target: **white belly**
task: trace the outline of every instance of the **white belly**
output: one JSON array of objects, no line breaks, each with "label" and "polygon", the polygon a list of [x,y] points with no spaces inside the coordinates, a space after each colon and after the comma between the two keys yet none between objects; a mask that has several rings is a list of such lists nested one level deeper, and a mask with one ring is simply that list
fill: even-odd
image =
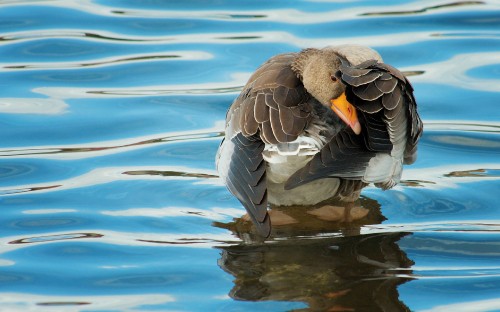
[{"label": "white belly", "polygon": [[339,186],[340,181],[336,178],[328,178],[314,181],[304,185],[295,188],[291,190],[284,190],[284,183],[275,183],[268,180],[268,202],[272,204],[281,206],[302,205],[313,205],[328,199],[335,195]]},{"label": "white belly", "polygon": [[313,205],[330,198],[336,194],[340,181],[335,178],[330,178],[318,180],[312,182],[295,188],[291,190],[284,190],[284,185],[290,176],[310,161],[315,154],[319,151],[320,147],[317,141],[306,137],[302,137],[294,143],[267,146],[263,154],[264,158],[267,163],[266,175],[267,179],[268,197],[268,202],[275,205],[282,205],[286,206],[293,205]]}]

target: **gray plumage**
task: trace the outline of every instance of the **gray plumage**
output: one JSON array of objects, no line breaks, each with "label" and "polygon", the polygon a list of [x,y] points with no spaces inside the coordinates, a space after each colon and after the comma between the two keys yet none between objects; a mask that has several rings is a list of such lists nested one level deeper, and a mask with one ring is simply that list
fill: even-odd
[{"label": "gray plumage", "polygon": [[[306,49],[298,53],[281,54],[273,57],[256,70],[229,109],[226,118],[226,133],[217,155],[217,168],[227,187],[242,203],[261,234],[267,237],[270,232],[270,224],[267,208],[268,202],[280,205],[311,205],[332,197],[338,197],[346,202],[358,199],[361,188],[371,183],[385,189],[393,186],[399,182],[403,163],[413,163],[416,158],[416,147],[422,131],[422,123],[418,115],[412,87],[406,78],[396,69],[384,63],[378,53],[366,47],[347,45],[322,49]],[[358,136],[330,109],[330,101],[344,92],[356,109],[362,130]]]}]

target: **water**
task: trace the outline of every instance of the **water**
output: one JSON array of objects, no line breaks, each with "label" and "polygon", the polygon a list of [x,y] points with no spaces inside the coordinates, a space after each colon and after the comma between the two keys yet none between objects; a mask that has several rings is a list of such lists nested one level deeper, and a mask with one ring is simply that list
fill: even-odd
[{"label": "water", "polygon": [[[500,2],[496,1],[196,1],[88,1],[9,1],[0,3],[0,245],[0,311],[284,311],[288,310],[425,311],[500,311],[500,207],[498,203],[500,184]],[[371,211],[365,220],[348,228],[307,218],[297,210],[301,225],[282,227],[275,239],[264,244],[248,244],[244,225],[232,219],[241,217],[245,211],[218,180],[214,167],[214,156],[221,138],[225,112],[252,71],[270,56],[307,47],[359,42],[376,48],[387,62],[405,71],[413,83],[425,129],[417,162],[404,170],[403,183],[391,191],[365,188],[361,204]]]}]

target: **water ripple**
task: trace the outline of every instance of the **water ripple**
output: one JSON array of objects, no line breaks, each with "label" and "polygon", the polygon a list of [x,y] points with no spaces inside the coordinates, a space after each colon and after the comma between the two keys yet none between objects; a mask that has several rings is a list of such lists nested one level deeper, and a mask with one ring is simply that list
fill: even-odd
[{"label": "water ripple", "polygon": [[500,222],[492,222],[492,220],[483,220],[485,221],[463,222],[436,222],[414,223],[380,225],[366,225],[361,230],[362,234],[386,233],[397,232],[429,232],[452,233],[469,233],[473,234],[492,233],[500,233]]},{"label": "water ripple", "polygon": [[[0,310],[19,311],[45,309],[70,311],[91,310],[204,310],[362,310],[411,311],[491,310],[498,306],[500,213],[495,195],[500,184],[499,143],[500,125],[495,114],[500,90],[498,50],[500,46],[499,9],[497,1],[460,1],[445,0],[382,2],[358,1],[217,1],[217,5],[203,1],[136,1],[102,0],[66,1],[6,0],[0,6],[0,80],[6,84],[0,99],[0,175],[1,237]],[[272,55],[313,47],[347,43],[365,44],[378,49],[386,62],[402,69],[412,82],[425,126],[417,162],[405,169],[402,184],[387,192],[371,187],[364,188],[358,211],[369,211],[365,218],[352,226],[319,219],[301,209],[273,207],[272,211],[297,216],[302,224],[274,226],[275,236],[266,242],[255,238],[241,204],[224,188],[214,168],[214,156],[223,134],[225,112],[253,71]]]},{"label": "water ripple", "polygon": [[42,236],[30,237],[26,238],[18,239],[8,242],[8,244],[25,244],[40,243],[65,240],[81,239],[94,238],[99,238],[104,235],[92,233],[70,233],[68,234],[46,235]]},{"label": "water ripple", "polygon": [[80,295],[40,295],[25,293],[5,293],[0,300],[0,305],[7,311],[19,312],[30,310],[37,310],[41,308],[45,308],[69,311],[76,311],[81,309],[104,310],[113,310],[130,311],[142,307],[145,303],[153,305],[158,304],[163,304],[176,301],[174,296],[166,294],[147,294],[107,295],[94,295],[90,296]]},{"label": "water ripple", "polygon": [[186,247],[209,248],[223,244],[236,244],[240,242],[238,239],[226,233],[209,233],[191,234],[159,233],[125,232],[119,232],[106,230],[102,230],[98,233],[55,233],[48,235],[44,235],[28,237],[5,237],[0,240],[6,247],[5,252],[22,248],[27,248],[32,244],[49,244],[64,241],[98,239],[100,243],[104,244],[126,246],[150,246],[151,244],[178,245]]},{"label": "water ripple", "polygon": [[165,144],[186,141],[197,141],[205,139],[212,139],[221,137],[222,125],[218,125],[214,128],[210,129],[205,129],[198,131],[190,131],[164,134],[152,137],[130,138],[102,143],[98,142],[80,146],[39,147],[28,147],[20,149],[0,149],[0,157],[17,158],[24,158],[27,156],[34,157],[55,158],[59,159],[80,158],[100,156],[118,153],[122,151],[128,151],[136,149],[140,149],[155,144]]},{"label": "water ripple", "polygon": [[478,91],[500,92],[500,80],[493,77],[478,78],[467,75],[467,72],[479,67],[500,64],[500,59],[497,52],[485,52],[483,53],[470,53],[458,54],[447,60],[442,62],[433,63],[419,66],[425,73],[412,79],[412,81],[439,84],[448,84]]},{"label": "water ripple", "polygon": [[[95,169],[79,176],[70,178],[65,180],[55,181],[49,184],[45,183],[26,185],[19,185],[15,187],[0,188],[0,196],[5,196],[20,195],[25,193],[42,192],[49,192],[100,185],[116,181],[127,180],[134,180],[155,179],[164,181],[168,179],[178,180],[181,179],[195,179],[211,177],[219,177],[215,174],[215,170],[210,170],[198,169],[187,167],[176,166],[174,167],[117,167],[115,168],[111,167]],[[148,172],[146,171],[165,172],[183,172],[178,174],[141,174],[139,175],[129,174],[126,172]]]},{"label": "water ripple", "polygon": [[95,59],[90,62],[75,62],[71,63],[57,62],[44,62],[29,64],[24,63],[20,64],[10,63],[13,64],[2,67],[6,70],[22,70],[29,69],[27,70],[37,69],[42,70],[54,68],[61,69],[84,67],[97,67],[106,66],[123,63],[131,64],[132,63],[145,62],[161,60],[206,60],[212,58],[212,55],[208,53],[199,51],[171,51],[167,54],[156,54],[128,55],[125,57],[116,57],[101,59]]},{"label": "water ripple", "polygon": [[469,6],[486,5],[485,1],[458,1],[456,2],[448,3],[425,7],[418,9],[403,11],[393,11],[379,12],[367,13],[361,14],[364,16],[379,16],[402,15],[412,15],[445,9],[448,13],[450,8],[464,8]]}]

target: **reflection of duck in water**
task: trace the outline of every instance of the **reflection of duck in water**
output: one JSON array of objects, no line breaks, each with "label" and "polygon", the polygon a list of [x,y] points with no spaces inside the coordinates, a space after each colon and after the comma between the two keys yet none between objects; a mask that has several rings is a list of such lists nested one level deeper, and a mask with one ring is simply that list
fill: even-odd
[{"label": "reflection of duck in water", "polygon": [[[346,214],[345,209],[338,201],[330,200],[324,201],[320,205],[302,206],[276,206],[272,205],[269,214],[273,224],[273,238],[284,238],[288,239],[294,237],[310,237],[334,235],[356,235],[360,234],[360,228],[365,225],[379,224],[386,219],[381,213],[380,204],[376,201],[362,195],[358,202],[360,204],[351,208],[349,212],[349,220],[345,221]],[[249,218],[245,215],[228,223],[214,222],[215,226],[229,230],[236,236],[248,243],[256,244],[263,241],[262,236],[257,234],[251,224]]]},{"label": "reflection of duck in water", "polygon": [[398,298],[397,286],[407,281],[405,277],[398,277],[402,269],[409,268],[413,263],[397,245],[397,241],[407,234],[401,233],[389,233],[372,235],[316,239],[312,240],[284,240],[262,245],[250,245],[244,244],[236,246],[222,247],[222,256],[218,263],[223,269],[235,277],[234,286],[229,294],[233,299],[249,301],[301,301],[308,305],[307,311],[410,311]]},{"label": "reflection of duck in water", "polygon": [[260,234],[267,237],[271,229],[267,206],[268,202],[277,205],[314,205],[334,197],[350,204],[345,212],[349,216],[352,203],[359,198],[361,189],[370,182],[386,190],[399,182],[403,163],[412,163],[416,156],[416,145],[422,130],[422,124],[417,113],[411,85],[397,69],[383,63],[379,53],[366,47],[350,45],[320,49],[307,49],[300,52],[275,56],[261,66],[250,78],[240,95],[229,109],[226,120],[226,134],[217,154],[217,165],[219,173],[232,193],[242,202]]}]

